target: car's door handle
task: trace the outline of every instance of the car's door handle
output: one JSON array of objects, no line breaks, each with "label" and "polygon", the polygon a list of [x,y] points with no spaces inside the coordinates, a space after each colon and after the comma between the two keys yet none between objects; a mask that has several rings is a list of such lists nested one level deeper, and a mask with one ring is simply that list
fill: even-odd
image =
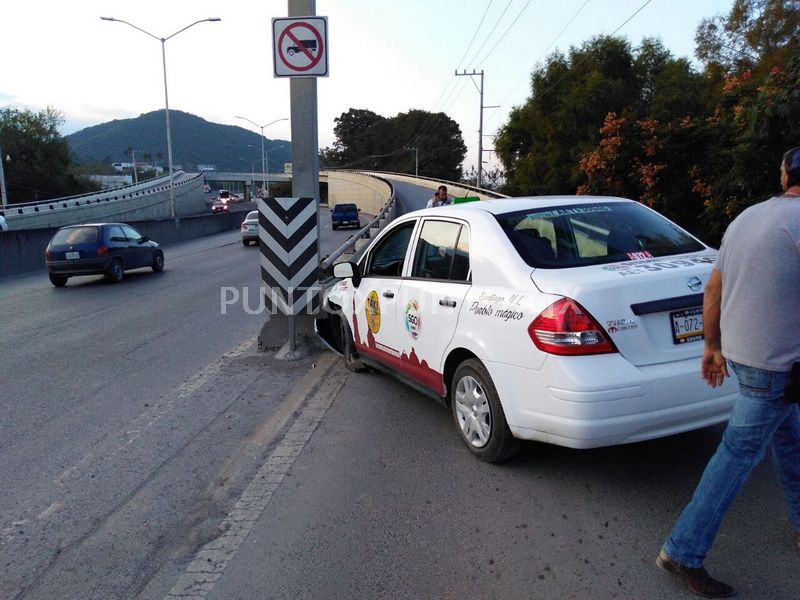
[{"label": "car's door handle", "polygon": [[455,300],[447,299],[440,299],[439,301],[439,305],[443,306],[452,307],[456,307],[456,302]]},{"label": "car's door handle", "polygon": [[394,298],[394,293],[390,291],[384,291],[382,295],[386,298]]}]

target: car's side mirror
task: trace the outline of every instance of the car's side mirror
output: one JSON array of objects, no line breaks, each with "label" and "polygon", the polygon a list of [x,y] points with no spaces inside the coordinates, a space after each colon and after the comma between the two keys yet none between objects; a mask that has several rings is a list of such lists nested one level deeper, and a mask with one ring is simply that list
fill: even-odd
[{"label": "car's side mirror", "polygon": [[139,243],[144,243],[149,241],[149,239],[147,236],[143,236],[139,239]]},{"label": "car's side mirror", "polygon": [[354,286],[358,287],[362,278],[358,264],[351,262],[342,262],[334,265],[333,272],[334,277],[342,279],[345,278],[350,278],[352,281]]}]

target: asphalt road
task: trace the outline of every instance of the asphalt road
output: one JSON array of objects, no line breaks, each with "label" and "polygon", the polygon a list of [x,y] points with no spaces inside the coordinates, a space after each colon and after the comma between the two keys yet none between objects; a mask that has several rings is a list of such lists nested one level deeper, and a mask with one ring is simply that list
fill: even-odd
[{"label": "asphalt road", "polygon": [[[195,581],[194,598],[604,598],[643,599],[692,597],[653,565],[659,544],[688,498],[719,438],[721,427],[639,444],[583,452],[527,443],[519,457],[504,465],[481,464],[462,446],[448,410],[382,374],[349,374],[332,354],[318,353],[298,362],[279,362],[251,345],[265,317],[255,313],[260,282],[256,247],[243,248],[237,231],[167,248],[165,273],[135,272],[117,286],[95,277],[72,281],[65,289],[52,288],[44,272],[0,281],[0,599],[176,598],[184,595],[181,582]],[[785,505],[768,460],[757,469],[730,512],[707,564],[712,573],[738,587],[740,598],[780,600],[797,598],[800,576]],[[249,307],[240,302],[220,308],[226,289],[251,290]],[[407,211],[430,194],[397,186]],[[337,245],[351,233],[324,231],[328,244]]]},{"label": "asphalt road", "polygon": [[[0,597],[81,598],[86,581],[96,582],[98,592],[90,597],[129,597],[146,582],[159,557],[202,537],[216,506],[231,501],[226,490],[242,470],[247,471],[247,453],[264,451],[247,441],[273,414],[276,404],[253,401],[265,393],[252,387],[266,377],[271,386],[266,395],[289,389],[310,366],[286,364],[264,373],[264,356],[256,354],[252,345],[266,317],[259,313],[261,280],[257,247],[243,247],[238,230],[166,248],[166,270],[160,274],[142,270],[127,273],[124,282],[114,285],[99,277],[72,278],[64,289],[53,288],[44,271],[0,281],[0,482]],[[338,247],[353,232],[332,230],[324,217],[322,249]]]}]

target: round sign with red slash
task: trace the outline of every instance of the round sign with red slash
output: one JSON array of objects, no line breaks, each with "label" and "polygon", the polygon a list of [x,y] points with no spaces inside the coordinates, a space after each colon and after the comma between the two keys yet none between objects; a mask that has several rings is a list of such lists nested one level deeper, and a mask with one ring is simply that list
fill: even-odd
[{"label": "round sign with red slash", "polygon": [[286,76],[327,76],[327,19],[323,17],[306,17],[302,18],[273,18],[274,59],[275,77]]}]

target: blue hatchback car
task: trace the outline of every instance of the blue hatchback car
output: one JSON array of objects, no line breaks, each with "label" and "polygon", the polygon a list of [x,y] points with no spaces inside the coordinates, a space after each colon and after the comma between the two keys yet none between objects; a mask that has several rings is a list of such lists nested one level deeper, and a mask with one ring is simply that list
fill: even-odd
[{"label": "blue hatchback car", "polygon": [[157,243],[142,235],[131,226],[123,223],[97,223],[68,226],[58,229],[45,250],[47,271],[51,282],[55,287],[63,287],[71,276],[99,274],[105,275],[114,282],[122,281],[126,270],[148,267],[157,273],[164,270],[164,253]]}]

